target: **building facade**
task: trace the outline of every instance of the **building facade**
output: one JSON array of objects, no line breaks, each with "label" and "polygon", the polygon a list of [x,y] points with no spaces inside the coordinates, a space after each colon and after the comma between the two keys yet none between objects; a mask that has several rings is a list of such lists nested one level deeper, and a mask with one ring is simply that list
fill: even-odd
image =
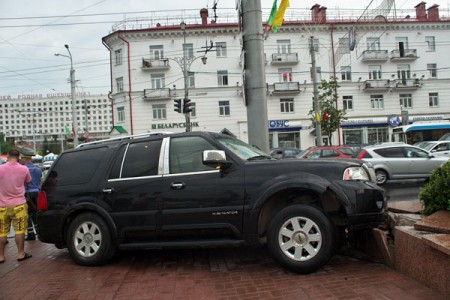
[{"label": "building facade", "polygon": [[[291,20],[286,19],[278,32],[267,34],[264,44],[266,87],[266,98],[269,118],[267,126],[271,147],[291,147],[304,148],[316,144],[310,111],[313,107],[313,86],[311,76],[310,41],[312,37],[317,64],[318,80],[336,77],[339,83],[337,107],[346,111],[346,118],[333,136],[332,144],[363,144],[390,141],[393,126],[408,122],[444,120],[450,118],[450,66],[446,57],[449,50],[450,19],[439,14],[439,7],[435,5],[427,9],[423,1],[415,7],[415,16],[392,17],[380,15],[367,19],[332,17],[324,6],[316,5],[312,7],[308,18]],[[114,125],[121,126],[132,134],[154,131],[185,131],[185,116],[174,111],[174,99],[184,98],[184,71],[192,105],[191,122],[193,131],[200,130],[219,132],[226,129],[242,140],[248,140],[246,107],[243,96],[243,56],[242,35],[237,22],[208,21],[208,10],[202,9],[199,19],[187,20],[187,26],[153,23],[149,25],[123,23],[102,39],[110,54]],[[204,65],[201,57],[207,57]]]},{"label": "building facade", "polygon": [[[42,148],[42,141],[55,139],[64,142],[72,133],[72,107],[71,94],[59,93],[54,94],[36,94],[18,95],[17,97],[5,96],[0,96],[0,131],[5,135],[6,139],[13,139],[17,144],[26,143],[30,148],[35,147],[37,151]],[[76,97],[77,120],[78,130],[77,136],[81,139],[86,138],[90,140],[103,139],[108,138],[112,127],[112,110],[111,101],[107,95],[91,95],[88,93],[78,93]]]}]

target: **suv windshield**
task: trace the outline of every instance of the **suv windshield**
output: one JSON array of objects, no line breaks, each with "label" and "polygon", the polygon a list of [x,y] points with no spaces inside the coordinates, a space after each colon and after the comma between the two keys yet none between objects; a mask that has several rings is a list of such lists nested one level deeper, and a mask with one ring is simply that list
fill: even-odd
[{"label": "suv windshield", "polygon": [[270,159],[270,160],[274,159],[263,151],[255,147],[249,145],[239,140],[230,138],[219,138],[218,141],[224,146],[239,157],[244,160],[251,160]]}]

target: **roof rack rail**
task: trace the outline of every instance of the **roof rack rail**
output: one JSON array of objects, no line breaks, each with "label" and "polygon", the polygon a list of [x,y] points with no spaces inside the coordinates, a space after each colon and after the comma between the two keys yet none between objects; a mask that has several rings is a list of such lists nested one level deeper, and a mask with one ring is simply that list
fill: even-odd
[{"label": "roof rack rail", "polygon": [[148,136],[162,135],[173,134],[173,132],[147,132],[149,133],[136,134],[134,135],[122,136],[106,139],[95,141],[80,144],[75,148],[80,148],[85,146],[92,145],[114,142],[131,139],[141,138],[150,137]]}]

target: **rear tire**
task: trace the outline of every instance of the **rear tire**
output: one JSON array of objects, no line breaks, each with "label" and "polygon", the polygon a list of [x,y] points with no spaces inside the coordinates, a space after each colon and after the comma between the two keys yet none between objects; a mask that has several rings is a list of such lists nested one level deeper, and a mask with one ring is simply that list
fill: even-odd
[{"label": "rear tire", "polygon": [[379,169],[375,171],[376,177],[376,181],[378,185],[382,185],[385,184],[388,179],[388,175],[386,171]]},{"label": "rear tire", "polygon": [[325,265],[332,256],[335,245],[335,231],[333,225],[323,212],[316,208],[308,205],[294,205],[285,208],[278,212],[270,223],[268,230],[268,250],[275,260],[287,269],[297,273],[304,274],[313,272]]},{"label": "rear tire", "polygon": [[87,266],[92,266],[105,264],[114,254],[116,249],[112,242],[110,230],[106,223],[101,217],[94,213],[85,213],[76,217],[69,225],[67,237],[67,246],[71,257],[77,264]]}]

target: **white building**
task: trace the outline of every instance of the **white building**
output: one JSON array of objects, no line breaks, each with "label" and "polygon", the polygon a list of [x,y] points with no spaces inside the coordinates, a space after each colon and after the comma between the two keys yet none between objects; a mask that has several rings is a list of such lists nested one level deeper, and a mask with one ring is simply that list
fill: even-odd
[{"label": "white building", "polygon": [[[310,17],[292,16],[286,18],[278,33],[270,33],[265,41],[267,100],[269,120],[267,127],[270,133],[270,146],[307,148],[315,143],[311,118],[308,114],[312,107],[311,59],[309,49],[309,38],[313,36],[319,79],[327,79],[331,76],[337,76],[339,83],[337,107],[347,110],[347,118],[333,137],[333,144],[359,144],[389,141],[392,128],[387,122],[390,115],[401,116],[402,112],[408,111],[409,121],[449,119],[450,115],[450,66],[447,56],[450,51],[450,19],[439,15],[438,5],[427,8],[423,2],[415,6],[415,16],[409,15],[400,18],[401,12],[397,11],[397,16],[367,14],[361,18],[328,13],[325,7],[316,4],[308,13]],[[237,22],[219,20],[209,22],[208,10],[202,9],[200,18],[176,20],[153,17],[146,20],[148,24],[134,20],[121,23],[103,39],[111,54],[113,112],[115,125],[124,127],[131,135],[154,130],[185,131],[185,116],[174,111],[174,99],[184,98],[184,83],[181,59],[184,53],[192,62],[188,67],[189,96],[193,104],[192,121],[193,130],[222,131],[225,127],[240,139],[247,140],[247,115],[242,93],[242,38]],[[215,48],[206,54],[207,64],[202,64],[201,58],[212,41]],[[182,21],[188,23],[184,31],[178,24]]]},{"label": "white building", "polygon": [[[58,141],[65,140],[68,132],[72,132],[72,108],[71,93],[56,93],[54,94],[34,94],[20,95],[13,97],[9,95],[0,96],[0,131],[4,134],[7,139],[14,139],[16,143],[25,142],[31,147],[35,141],[37,150],[41,149],[42,144],[45,139],[52,140],[55,135]],[[108,138],[112,127],[112,110],[111,101],[107,95],[91,95],[88,93],[77,93],[76,100],[78,135],[81,138],[86,134],[90,140]]]}]

